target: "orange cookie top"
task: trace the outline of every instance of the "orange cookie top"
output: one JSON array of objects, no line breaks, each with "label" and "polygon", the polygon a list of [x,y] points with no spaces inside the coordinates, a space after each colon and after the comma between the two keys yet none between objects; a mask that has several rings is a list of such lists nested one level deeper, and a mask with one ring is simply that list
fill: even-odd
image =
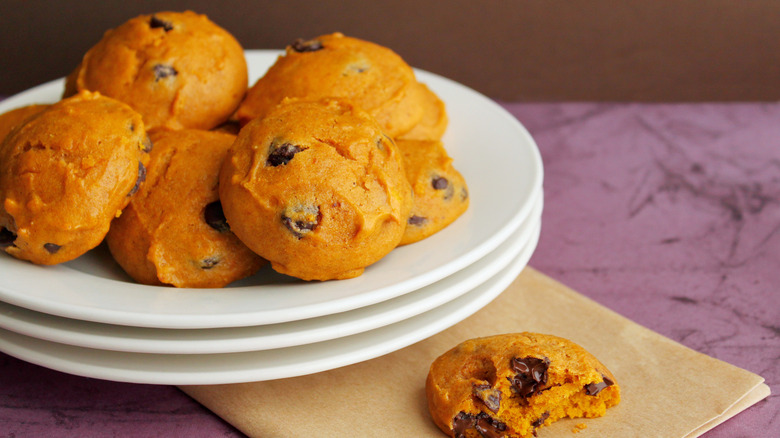
[{"label": "orange cookie top", "polygon": [[349,100],[372,115],[389,135],[394,136],[410,130],[422,117],[421,97],[416,89],[416,80],[412,68],[398,55],[390,49],[371,42],[336,33],[321,36],[309,41],[298,41],[287,47],[285,55],[279,57],[275,64],[251,88],[236,114],[242,125],[255,118],[265,116],[272,108],[286,97],[304,98],[310,100],[333,97]]},{"label": "orange cookie top", "polygon": [[0,115],[0,143],[13,129],[22,124],[28,119],[49,107],[49,105],[42,104],[44,105],[30,105],[14,109]]},{"label": "orange cookie top", "polygon": [[414,189],[413,205],[401,245],[413,243],[433,235],[453,222],[467,210],[469,203],[469,196],[465,178],[452,166],[452,161],[440,141],[406,140],[398,139],[396,143],[403,156],[406,177]]},{"label": "orange cookie top", "polygon": [[222,168],[220,180],[220,196],[227,219],[235,233],[253,250],[271,262],[273,268],[282,273],[308,280],[323,280],[355,277],[394,248],[401,239],[411,205],[411,189],[404,176],[401,156],[396,147],[370,115],[349,103],[333,99],[318,101],[287,100],[273,109],[265,118],[253,120],[242,129]]},{"label": "orange cookie top", "polygon": [[100,243],[108,230],[111,219],[123,209],[143,178],[148,145],[142,117],[125,104],[97,93],[82,92],[78,95],[61,101],[34,116],[7,136],[0,150],[0,226],[5,234],[12,233],[15,238],[5,247],[5,251],[19,258],[42,264],[55,264],[73,259]]},{"label": "orange cookie top", "polygon": [[142,114],[148,129],[159,127],[178,129],[187,128],[210,129],[225,121],[234,112],[244,95],[248,86],[247,66],[242,47],[232,35],[202,15],[188,11],[184,12],[163,12],[135,17],[116,28],[107,31],[101,40],[85,54],[79,67],[70,75],[66,84],[66,93],[82,90],[97,91],[127,103]]}]

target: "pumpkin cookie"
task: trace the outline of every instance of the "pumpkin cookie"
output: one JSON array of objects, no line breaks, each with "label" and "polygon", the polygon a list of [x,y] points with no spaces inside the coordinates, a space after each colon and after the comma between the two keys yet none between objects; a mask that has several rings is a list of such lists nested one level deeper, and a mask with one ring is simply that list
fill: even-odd
[{"label": "pumpkin cookie", "polygon": [[220,177],[220,193],[225,215],[236,235],[257,253],[268,260],[276,271],[306,280],[344,279],[360,275],[365,267],[377,261],[397,246],[403,234],[411,205],[411,189],[404,175],[402,159],[395,144],[384,134],[376,121],[367,113],[347,102],[333,99],[318,101],[285,100],[263,118],[253,120],[242,129],[223,166]]},{"label": "pumpkin cookie", "polygon": [[235,136],[226,133],[197,130],[166,131],[154,130],[150,136],[155,147],[150,155],[146,183],[133,198],[121,216],[113,221],[107,237],[108,246],[115,259],[130,276],[140,283],[156,285],[167,284],[179,287],[221,287],[256,272],[265,262],[245,246],[232,232],[223,214],[217,191],[219,168]]},{"label": "pumpkin cookie", "polygon": [[227,120],[237,107],[248,87],[247,66],[242,47],[232,35],[202,15],[188,12],[161,12],[136,17],[105,33],[104,37],[85,54],[79,66],[66,80],[65,94],[83,90],[97,91],[127,103],[142,114],[148,129],[159,127],[171,129],[195,128],[210,129]]},{"label": "pumpkin cookie", "polygon": [[529,333],[518,333],[467,340],[433,361],[426,383],[426,392],[430,413],[437,426],[448,435],[454,437],[517,437],[528,438],[536,436],[536,429],[565,417],[603,417],[607,408],[619,404],[620,390],[615,378],[605,366],[583,348],[565,339],[549,335]]},{"label": "pumpkin cookie", "polygon": [[285,52],[251,88],[236,114],[242,125],[255,118],[263,117],[277,104],[287,97],[315,100],[328,97],[346,99],[368,112],[376,119],[387,134],[393,137],[408,131],[423,118],[422,102],[413,70],[401,57],[388,48],[366,41],[335,33],[307,41],[299,40],[287,47]]},{"label": "pumpkin cookie", "polygon": [[403,156],[406,177],[412,186],[414,195],[412,208],[404,235],[399,244],[403,245],[419,241],[441,230],[451,223],[467,210],[469,203],[468,189],[464,178],[452,165],[452,161],[440,141],[418,141],[397,139],[396,143]]},{"label": "pumpkin cookie", "polygon": [[42,104],[40,105],[29,105],[11,110],[0,115],[0,143],[14,128],[23,124],[26,120],[48,108],[49,105]]},{"label": "pumpkin cookie", "polygon": [[0,148],[0,247],[13,256],[40,264],[56,264],[74,259],[100,243],[109,229],[110,222],[127,204],[143,180],[149,145],[141,116],[125,104],[97,93],[82,92],[78,95],[61,101],[34,116],[9,134]]},{"label": "pumpkin cookie", "polygon": [[440,140],[443,136],[449,121],[445,104],[440,98],[423,83],[418,83],[417,86],[423,113],[422,119],[409,131],[397,137],[398,139],[411,140]]}]

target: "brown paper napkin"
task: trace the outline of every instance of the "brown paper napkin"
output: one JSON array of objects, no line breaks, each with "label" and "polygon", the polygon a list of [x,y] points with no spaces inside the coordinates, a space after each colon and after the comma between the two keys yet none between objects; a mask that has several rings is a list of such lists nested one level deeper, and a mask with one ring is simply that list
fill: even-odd
[{"label": "brown paper napkin", "polygon": [[[248,435],[254,437],[339,437],[350,436],[373,437],[444,437],[428,417],[423,385],[430,363],[440,354],[466,339],[500,333],[530,331],[558,335],[575,341],[595,355],[613,372],[622,388],[622,402],[609,410],[605,417],[594,419],[565,419],[539,430],[539,438],[572,437],[696,437],[767,396],[770,390],[762,377],[692,350],[651,331],[607,309],[531,268],[526,268],[504,293],[486,307],[454,327],[399,351],[369,361],[314,375],[272,381],[241,384],[180,387],[183,391]],[[575,435],[571,432],[576,424],[587,424],[586,428]]]}]

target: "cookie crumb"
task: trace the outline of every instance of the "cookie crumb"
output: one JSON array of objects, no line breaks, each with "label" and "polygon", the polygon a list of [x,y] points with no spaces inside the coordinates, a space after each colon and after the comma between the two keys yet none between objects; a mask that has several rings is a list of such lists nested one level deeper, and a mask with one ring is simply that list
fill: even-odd
[{"label": "cookie crumb", "polygon": [[587,428],[587,424],[582,423],[578,423],[580,424],[576,424],[572,429],[573,434],[574,433],[578,433],[583,430]]}]

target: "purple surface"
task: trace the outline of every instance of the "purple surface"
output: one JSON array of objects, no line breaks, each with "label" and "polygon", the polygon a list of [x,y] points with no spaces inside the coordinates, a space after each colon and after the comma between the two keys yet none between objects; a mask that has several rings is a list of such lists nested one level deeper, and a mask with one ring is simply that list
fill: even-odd
[{"label": "purple surface", "polygon": [[[780,104],[696,104],[672,105],[597,104],[508,104],[504,105],[526,125],[539,144],[545,164],[545,201],[542,238],[530,265],[633,320],[701,352],[762,375],[772,388],[773,395],[706,434],[707,438],[780,436],[780,245]],[[0,437],[45,436],[78,437],[103,436],[242,436],[239,432],[173,387],[125,384],[65,375],[0,354]]]}]

